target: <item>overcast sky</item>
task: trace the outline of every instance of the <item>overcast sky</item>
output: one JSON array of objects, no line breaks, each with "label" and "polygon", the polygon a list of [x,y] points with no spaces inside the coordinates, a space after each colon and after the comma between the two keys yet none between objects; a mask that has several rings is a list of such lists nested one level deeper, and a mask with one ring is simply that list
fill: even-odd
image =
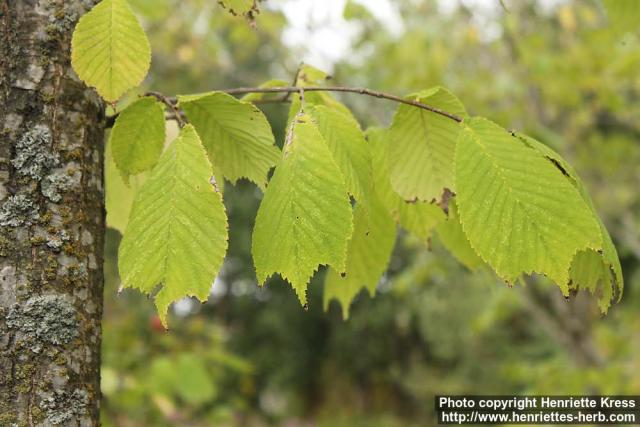
[{"label": "overcast sky", "polygon": [[[348,53],[352,38],[357,30],[354,25],[345,20],[342,15],[346,0],[269,0],[266,4],[270,7],[279,8],[283,11],[289,22],[288,27],[284,34],[284,43],[294,48],[305,47],[303,61],[331,71],[332,65]],[[501,12],[500,0],[439,0],[440,9],[445,13],[454,10],[459,3],[463,3],[476,12],[479,24],[488,37],[501,35],[492,33],[499,31],[498,27],[490,25],[491,17]],[[394,7],[395,3],[409,0],[353,0],[366,7],[387,27],[392,34],[398,34],[402,32],[402,22]],[[537,0],[544,8],[552,8],[566,0]],[[508,7],[510,2],[522,0],[503,0]]]}]

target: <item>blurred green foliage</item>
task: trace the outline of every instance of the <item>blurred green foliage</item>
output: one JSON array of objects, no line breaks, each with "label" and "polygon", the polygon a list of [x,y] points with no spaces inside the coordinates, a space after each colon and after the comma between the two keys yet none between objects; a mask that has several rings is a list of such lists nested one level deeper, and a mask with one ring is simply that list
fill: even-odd
[{"label": "blurred green foliage", "polygon": [[[451,89],[474,115],[485,115],[506,127],[529,133],[553,147],[572,163],[585,182],[618,248],[627,285],[622,301],[601,317],[594,298],[581,294],[566,300],[540,276],[510,288],[486,271],[470,272],[447,253],[437,236],[427,243],[405,234],[399,236],[390,267],[374,299],[362,292],[352,307],[350,320],[342,321],[340,307],[332,302],[327,313],[322,311],[322,273],[310,284],[308,312],[302,309],[290,287],[276,278],[259,289],[250,256],[251,232],[262,191],[246,181],[224,187],[230,223],[230,249],[208,304],[181,301],[174,309],[171,332],[162,330],[150,301],[133,291],[118,292],[116,257],[120,234],[110,230],[107,236],[102,388],[105,397],[102,406],[104,426],[396,426],[433,425],[433,394],[589,393],[632,394],[640,388],[640,317],[638,313],[640,245],[640,42],[638,34],[611,30],[599,1],[572,0],[550,7],[535,1],[503,1],[508,9],[456,6],[443,9],[432,0],[393,2],[403,27],[393,32],[360,2],[348,2],[343,15],[356,30],[351,46],[332,72],[340,85],[362,86],[402,94],[441,84]],[[150,36],[154,57],[147,87],[170,94],[193,93],[217,88],[255,85],[274,77],[290,82],[300,61],[300,49],[289,49],[284,39],[288,24],[281,10],[291,2],[265,2],[254,30],[242,19],[227,14],[214,1],[134,0],[133,4]],[[340,99],[354,110],[364,127],[389,124],[395,104],[347,94]],[[264,105],[280,146],[287,115],[287,105]]]}]

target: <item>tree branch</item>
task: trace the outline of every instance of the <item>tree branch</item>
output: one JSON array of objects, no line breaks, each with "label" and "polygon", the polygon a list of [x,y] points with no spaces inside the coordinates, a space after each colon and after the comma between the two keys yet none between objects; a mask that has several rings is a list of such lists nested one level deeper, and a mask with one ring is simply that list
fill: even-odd
[{"label": "tree branch", "polygon": [[463,121],[462,117],[456,115],[435,107],[417,101],[386,93],[372,90],[365,88],[355,88],[336,86],[307,86],[303,87],[297,86],[291,86],[287,87],[273,87],[269,88],[251,87],[245,87],[219,90],[222,92],[233,95],[238,95],[252,93],[286,93],[288,94],[302,91],[307,92],[335,92],[352,93],[384,99],[420,108],[445,117],[459,123]]},{"label": "tree branch", "polygon": [[[286,87],[273,87],[269,88],[251,87],[247,87],[224,89],[217,91],[233,95],[239,95],[253,93],[285,93],[288,97],[291,93],[308,92],[334,92],[353,93],[388,100],[422,109],[442,116],[459,123],[463,121],[462,117],[423,103],[416,100],[409,99],[394,95],[365,88],[355,88],[336,86],[310,86],[306,87],[294,86]],[[174,111],[173,118],[180,120],[184,117],[180,114],[177,114],[177,99],[174,97],[168,97],[157,92],[149,92],[145,95],[154,96],[171,107]],[[255,104],[280,103],[290,102],[286,96],[282,98],[251,101]],[[112,127],[115,122],[117,115],[107,118],[106,128]]]}]

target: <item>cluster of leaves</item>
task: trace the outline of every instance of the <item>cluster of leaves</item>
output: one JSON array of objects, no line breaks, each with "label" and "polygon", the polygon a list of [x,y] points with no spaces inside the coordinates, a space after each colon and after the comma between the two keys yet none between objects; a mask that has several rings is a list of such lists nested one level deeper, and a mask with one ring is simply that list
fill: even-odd
[{"label": "cluster of leaves", "polygon": [[[155,294],[155,302],[164,324],[169,304],[189,294],[205,301],[227,250],[227,219],[221,192],[223,178],[233,183],[244,177],[265,191],[253,232],[252,253],[259,283],[278,273],[291,284],[303,305],[307,302],[307,285],[318,268],[326,264],[325,305],[332,297],[340,300],[346,314],[352,298],[364,287],[373,293],[390,260],[398,225],[426,241],[435,230],[447,248],[463,263],[472,268],[487,265],[510,285],[523,274],[542,273],[557,283],[565,296],[581,287],[599,295],[601,310],[606,311],[613,297],[622,293],[622,276],[616,251],[576,172],[559,154],[528,136],[507,131],[486,118],[469,117],[462,103],[449,90],[437,86],[406,97],[447,112],[449,117],[412,105],[400,104],[390,128],[362,130],[348,108],[323,91],[305,92],[303,87],[324,85],[327,74],[306,65],[300,69],[295,86],[302,89],[292,98],[288,129],[282,150],[277,148],[269,123],[253,103],[260,94],[240,100],[220,91],[179,97],[175,104],[163,96],[142,97],[121,111],[110,136],[110,153],[125,185],[144,174],[134,199],[119,253],[119,268],[124,286]],[[103,0],[79,22],[73,37],[73,66],[82,79],[96,88],[105,100],[114,102],[145,77],[150,61],[149,42],[125,0]],[[165,106],[171,107],[178,118],[184,113],[187,122],[176,139],[165,147]]]}]

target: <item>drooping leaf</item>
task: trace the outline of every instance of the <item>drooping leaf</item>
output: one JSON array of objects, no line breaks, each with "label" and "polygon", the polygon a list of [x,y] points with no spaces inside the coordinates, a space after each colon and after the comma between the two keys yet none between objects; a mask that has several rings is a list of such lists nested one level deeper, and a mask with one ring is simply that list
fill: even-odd
[{"label": "drooping leaf", "polygon": [[113,102],[119,99],[126,91],[139,85],[147,74],[151,59],[151,52],[147,37],[126,0],[103,0],[80,19],[73,34],[72,43],[72,66],[80,78],[88,85],[94,87],[105,100]]},{"label": "drooping leaf", "polygon": [[331,299],[335,298],[341,303],[344,319],[348,318],[350,305],[353,299],[364,286],[371,296],[375,293],[376,287],[388,265],[394,245],[396,234],[396,227],[393,219],[378,199],[374,196],[369,207],[358,204],[355,208],[354,221],[354,232],[348,246],[345,275],[341,275],[333,269],[327,271],[324,287],[324,308],[327,309]]},{"label": "drooping leaf", "polygon": [[602,251],[597,251],[592,249],[588,249],[578,252],[573,260],[570,273],[571,285],[576,288],[588,289],[593,293],[599,293],[599,304],[602,311],[606,312],[611,302],[612,297],[615,293],[621,299],[624,283],[622,272],[616,249],[606,228],[598,215],[592,200],[578,174],[570,164],[556,152],[546,145],[532,138],[522,134],[517,134],[518,138],[529,147],[537,151],[562,172],[564,176],[579,192],[589,207],[593,216],[598,223],[603,243]]},{"label": "drooping leaf", "polygon": [[453,199],[449,202],[448,211],[448,215],[447,219],[439,224],[436,229],[439,239],[451,254],[461,263],[471,270],[478,268],[484,264],[482,260],[477,254],[471,246],[469,241],[462,228],[459,217],[455,199]]},{"label": "drooping leaf", "polygon": [[136,193],[147,178],[148,173],[141,173],[135,176],[129,177],[128,183],[124,182],[122,175],[119,171],[113,159],[110,142],[107,142],[104,153],[105,159],[105,170],[104,174],[105,184],[105,193],[106,223],[108,227],[118,230],[122,235],[125,232],[134,198]]},{"label": "drooping leaf", "polygon": [[[389,134],[389,168],[392,188],[406,200],[420,200],[429,202],[440,199],[445,189],[455,192],[454,184],[453,163],[457,136],[461,129],[459,124],[448,118],[426,110],[403,104],[399,106],[392,123]],[[463,105],[451,92],[441,87],[436,87],[409,96],[409,98],[462,117],[467,116]]]},{"label": "drooping leaf", "polygon": [[624,32],[631,31],[636,31],[640,29],[640,3],[636,0],[602,0],[606,9],[608,18],[612,26],[618,31]]},{"label": "drooping leaf", "polygon": [[136,196],[127,228],[119,250],[119,268],[123,286],[137,288],[149,294],[161,283],[161,288],[155,296],[155,302],[161,319],[166,325],[166,315],[168,307],[171,303],[185,296],[194,296],[203,301],[207,298],[209,291],[223,261],[227,246],[227,220],[221,196],[214,188],[210,181],[213,174],[211,165],[193,125],[186,125],[177,138],[170,144]]},{"label": "drooping leaf", "polygon": [[276,169],[259,208],[253,233],[252,251],[258,280],[261,285],[271,275],[278,273],[292,285],[302,303],[306,304],[306,291],[308,282],[319,265],[327,264],[340,272],[344,272],[347,244],[353,229],[352,210],[343,177],[319,131],[308,114],[300,113],[290,127],[285,144],[283,157]]},{"label": "drooping leaf", "polygon": [[142,172],[151,168],[156,164],[161,154],[165,139],[165,122],[163,105],[152,97],[143,97],[131,104],[119,114],[110,135],[110,142],[114,161],[127,182],[129,176]]},{"label": "drooping leaf", "polygon": [[561,171],[536,151],[526,146],[504,129],[485,118],[474,118],[465,122],[456,147],[455,167],[458,210],[463,229],[476,253],[504,279],[513,283],[520,275],[534,272],[545,274],[559,286],[564,294],[568,294],[569,269],[575,253],[584,249],[601,249],[603,244],[599,226],[577,189],[564,177]]},{"label": "drooping leaf", "polygon": [[274,144],[274,138],[269,124],[263,113],[255,106],[247,102],[240,101],[228,94],[217,92],[212,92],[207,94],[179,97],[179,104],[184,110],[189,120],[195,127],[200,135],[215,168],[220,170],[224,176],[232,182],[244,177],[252,181],[262,188],[266,185],[267,175],[271,167],[275,165],[280,157],[280,152]]},{"label": "drooping leaf", "polygon": [[371,160],[364,136],[357,121],[350,112],[346,113],[340,110],[332,109],[323,105],[318,105],[310,109],[310,114],[316,123],[324,139],[332,153],[335,161],[344,176],[348,192],[358,201],[364,204],[371,185]]},{"label": "drooping leaf", "polygon": [[399,225],[417,237],[424,241],[428,240],[434,228],[439,223],[445,220],[445,215],[441,208],[433,204],[421,202],[408,203],[392,189],[390,181],[387,155],[389,140],[388,135],[389,131],[385,129],[371,128],[366,131],[369,149],[372,157],[372,169],[375,191],[381,201]]}]

